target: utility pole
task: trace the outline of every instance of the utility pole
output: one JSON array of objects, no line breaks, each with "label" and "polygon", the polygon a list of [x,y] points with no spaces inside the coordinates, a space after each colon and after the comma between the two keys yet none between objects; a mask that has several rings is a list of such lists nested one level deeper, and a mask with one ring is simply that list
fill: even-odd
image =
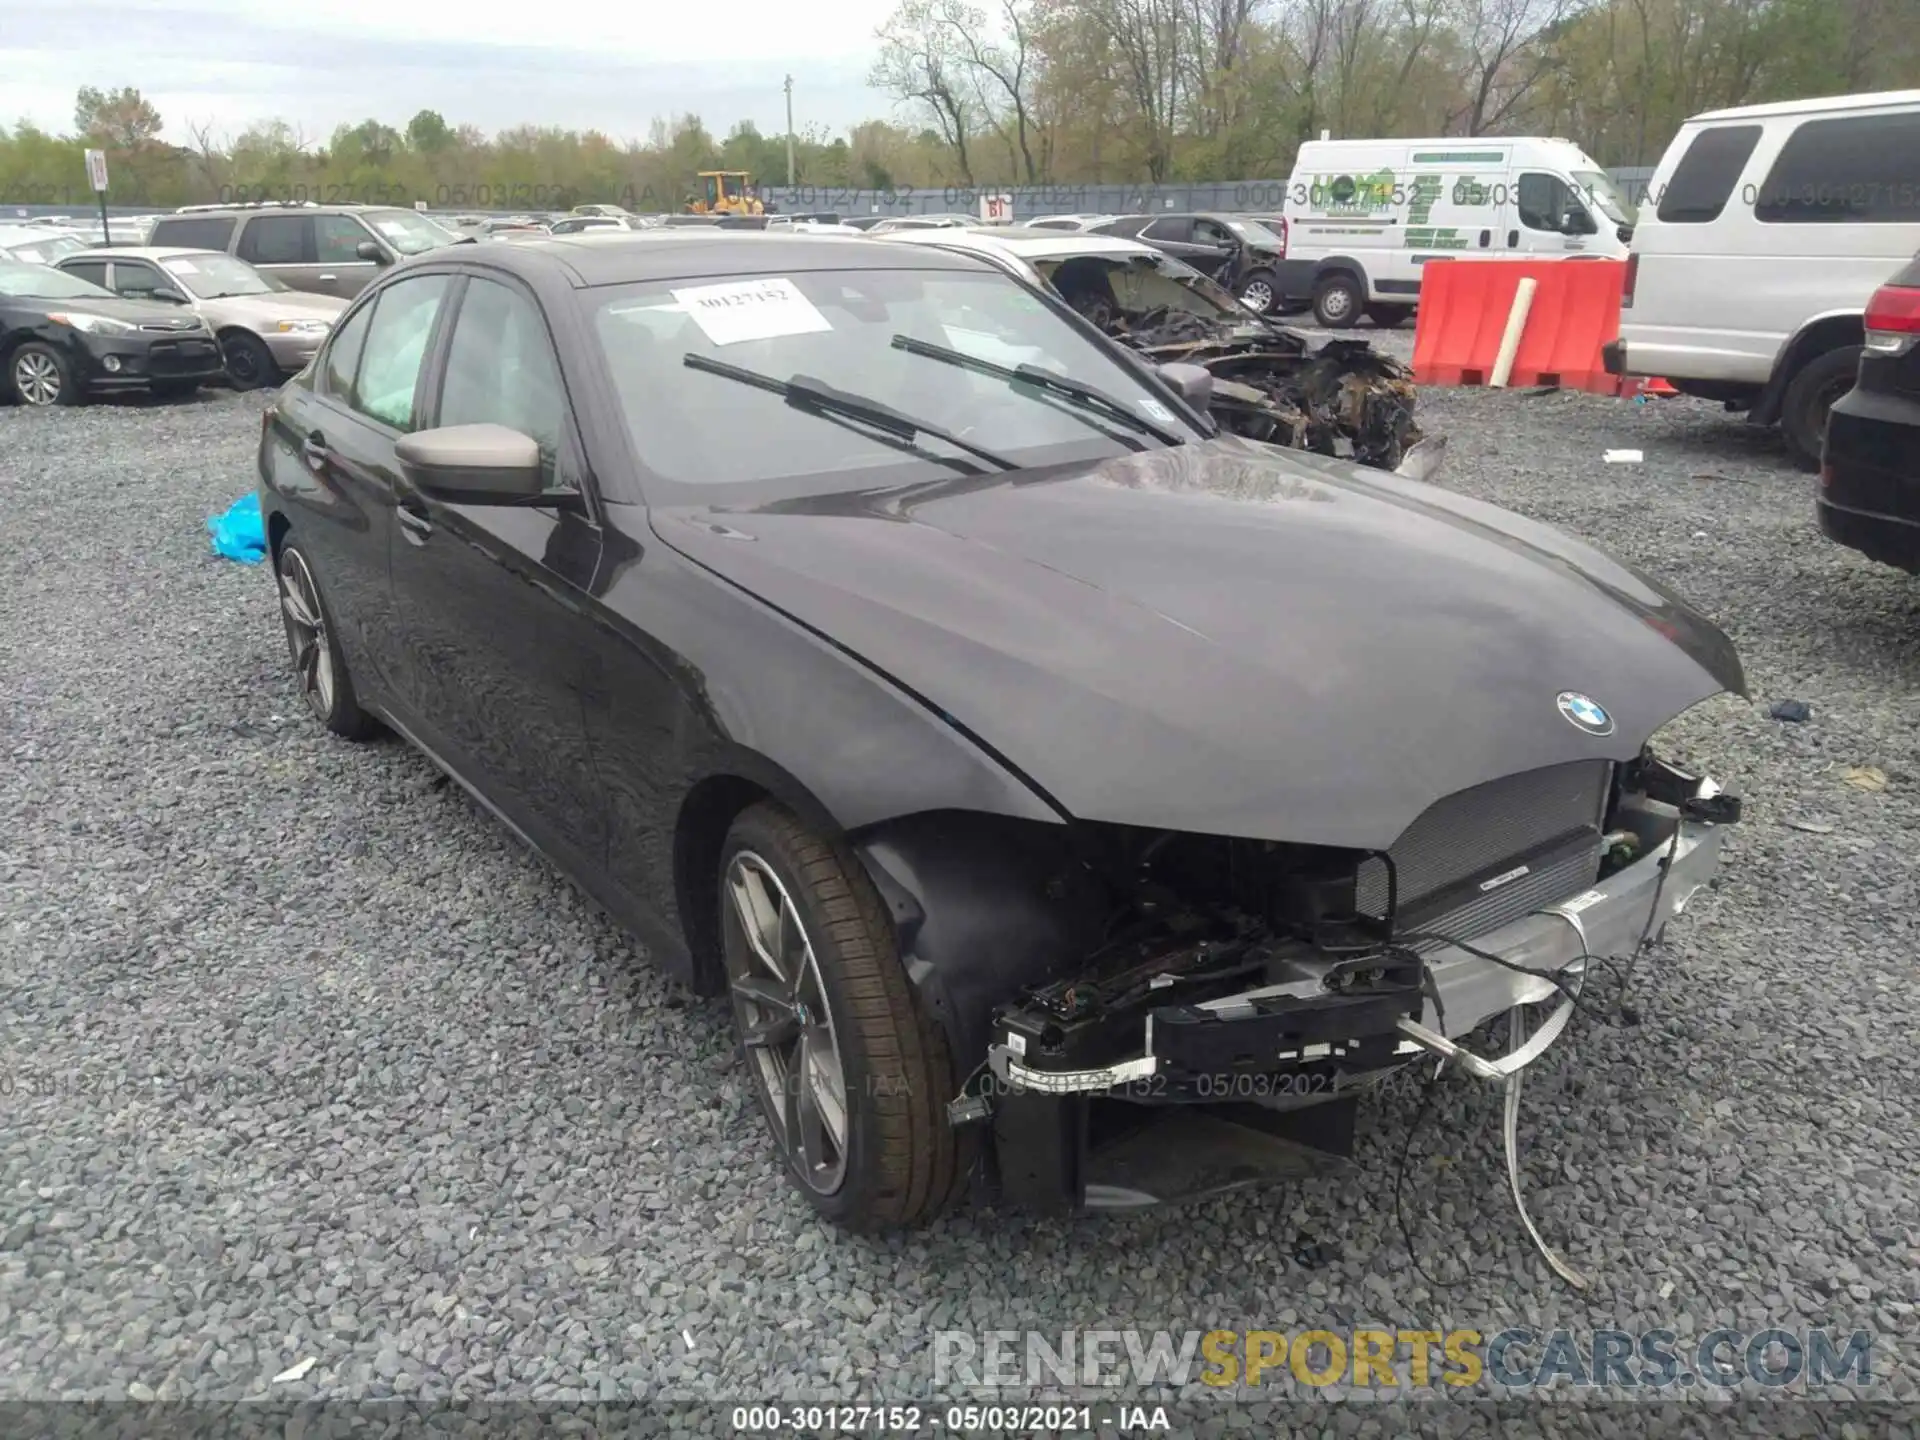
[{"label": "utility pole", "polygon": [[793,79],[790,74],[785,77],[786,112],[787,180],[787,185],[790,190],[796,185],[795,147],[792,102]]}]

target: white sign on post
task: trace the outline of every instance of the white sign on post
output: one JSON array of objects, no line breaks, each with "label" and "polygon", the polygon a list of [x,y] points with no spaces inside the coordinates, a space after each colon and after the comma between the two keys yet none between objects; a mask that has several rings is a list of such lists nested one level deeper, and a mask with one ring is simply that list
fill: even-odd
[{"label": "white sign on post", "polygon": [[85,159],[91,187],[98,193],[104,193],[108,188],[106,156],[104,150],[90,149],[85,151]]},{"label": "white sign on post", "polygon": [[983,195],[980,199],[980,216],[983,221],[989,223],[1008,223],[1012,220],[1013,210],[1013,196],[1005,194],[998,195]]}]

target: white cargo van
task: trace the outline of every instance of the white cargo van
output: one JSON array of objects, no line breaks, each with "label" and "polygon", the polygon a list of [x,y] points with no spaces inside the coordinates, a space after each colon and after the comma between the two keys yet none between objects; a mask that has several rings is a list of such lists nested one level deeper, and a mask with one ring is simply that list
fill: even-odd
[{"label": "white cargo van", "polygon": [[1600,165],[1567,140],[1540,138],[1453,139],[1317,141],[1301,145],[1285,199],[1289,247],[1280,282],[1286,300],[1311,302],[1318,323],[1333,328],[1351,327],[1364,312],[1383,324],[1398,323],[1418,300],[1421,268],[1428,259],[1474,257],[1507,258],[1626,257],[1634,211]]},{"label": "white cargo van", "polygon": [[1685,393],[1722,402],[1758,425],[1778,424],[1797,463],[1817,470],[1828,410],[1853,384],[1863,342],[1863,315],[1872,293],[1920,252],[1920,89],[1742,107],[1698,115],[1681,127],[1653,175],[1632,240],[1619,338],[1606,352],[1607,368],[1613,373],[1665,378]]}]

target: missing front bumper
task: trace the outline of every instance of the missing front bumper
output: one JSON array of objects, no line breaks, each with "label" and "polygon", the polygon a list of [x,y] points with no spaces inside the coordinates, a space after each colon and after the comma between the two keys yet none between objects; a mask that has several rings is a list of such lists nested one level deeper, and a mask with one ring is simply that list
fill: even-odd
[{"label": "missing front bumper", "polygon": [[[1678,915],[1717,871],[1723,832],[1717,824],[1675,818],[1657,849],[1572,897],[1530,913],[1469,942],[1501,964],[1447,942],[1425,951],[1423,973],[1413,980],[1386,973],[1375,986],[1333,994],[1328,987],[1345,961],[1327,959],[1320,973],[1193,1004],[1148,1010],[1132,1052],[1077,1065],[1068,1048],[1047,1049],[1041,1028],[1006,1014],[987,1055],[991,1095],[973,1099],[973,1117],[992,1121],[999,1194],[1004,1201],[1044,1212],[1143,1205],[1296,1174],[1314,1158],[1348,1154],[1356,1092],[1424,1054],[1443,1054],[1482,1079],[1507,1082],[1554,1042],[1571,1012],[1564,993],[1582,982],[1588,958],[1629,953]],[[1560,997],[1561,1004],[1520,1053],[1495,1061],[1461,1044],[1490,1019]],[[1203,1125],[1191,1107],[1209,1106]],[[1203,1139],[1205,1156],[1186,1153]]]}]

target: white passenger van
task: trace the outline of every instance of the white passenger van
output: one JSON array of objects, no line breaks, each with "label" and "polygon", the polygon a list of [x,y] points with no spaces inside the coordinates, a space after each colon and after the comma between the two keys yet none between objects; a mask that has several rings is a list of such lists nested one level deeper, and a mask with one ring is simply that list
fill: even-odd
[{"label": "white passenger van", "polygon": [[1600,165],[1568,140],[1543,138],[1438,139],[1316,141],[1301,145],[1284,203],[1289,245],[1279,282],[1289,301],[1311,301],[1316,319],[1328,328],[1350,328],[1364,312],[1383,324],[1399,323],[1418,300],[1421,268],[1428,259],[1472,257],[1513,258],[1625,257],[1635,213]]},{"label": "white passenger van", "polygon": [[1853,384],[1863,343],[1863,315],[1872,293],[1920,252],[1920,89],[1740,107],[1695,116],[1679,130],[1652,177],[1632,239],[1619,339],[1606,350],[1609,372],[1664,378],[1685,393],[1720,401],[1760,425],[1778,424],[1799,465],[1817,470],[1828,410]]}]

